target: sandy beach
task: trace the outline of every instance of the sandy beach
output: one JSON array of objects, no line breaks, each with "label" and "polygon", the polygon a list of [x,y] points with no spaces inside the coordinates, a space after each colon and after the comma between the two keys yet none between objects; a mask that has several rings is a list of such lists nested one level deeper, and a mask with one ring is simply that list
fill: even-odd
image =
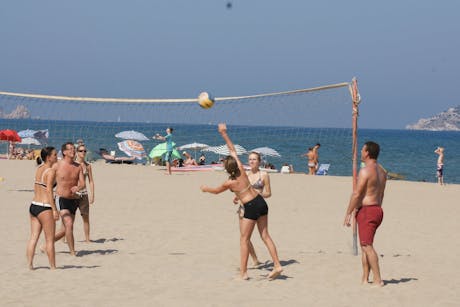
[{"label": "sandy beach", "polygon": [[387,286],[380,289],[360,285],[361,269],[360,256],[352,256],[352,230],[341,226],[351,191],[351,178],[345,177],[271,174],[273,196],[269,200],[269,230],[277,246],[284,270],[280,278],[269,282],[266,277],[272,266],[268,252],[255,231],[252,239],[260,260],[267,262],[260,268],[249,270],[250,281],[237,281],[239,261],[239,234],[236,207],[232,203],[232,194],[228,192],[216,196],[199,192],[200,184],[217,185],[227,178],[224,172],[181,173],[166,177],[160,168],[140,165],[111,165],[98,161],[92,165],[96,184],[96,200],[90,211],[92,243],[84,243],[81,217],[77,214],[75,229],[77,257],[70,257],[66,243],[56,242],[56,259],[58,270],[50,272],[46,255],[37,251],[34,261],[37,270],[29,271],[26,264],[25,249],[30,230],[28,208],[33,195],[34,161],[0,160],[1,233],[4,239],[0,270],[0,302],[2,306],[310,306],[460,306],[458,258],[460,247],[457,231],[458,227],[460,185],[439,186],[433,183],[388,181],[384,204],[385,219],[377,233],[375,247],[380,256],[381,274]]}]

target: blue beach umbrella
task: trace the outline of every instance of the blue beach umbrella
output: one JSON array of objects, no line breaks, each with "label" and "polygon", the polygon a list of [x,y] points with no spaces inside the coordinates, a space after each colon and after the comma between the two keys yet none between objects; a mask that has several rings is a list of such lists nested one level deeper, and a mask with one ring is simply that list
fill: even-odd
[{"label": "blue beach umbrella", "polygon": [[137,131],[131,130],[127,131],[123,131],[116,134],[115,137],[128,140],[145,141],[150,140],[142,133]]},{"label": "blue beach umbrella", "polygon": [[118,148],[129,156],[134,157],[140,160],[141,160],[146,157],[146,153],[143,147],[139,142],[132,140],[126,140],[118,143]]}]

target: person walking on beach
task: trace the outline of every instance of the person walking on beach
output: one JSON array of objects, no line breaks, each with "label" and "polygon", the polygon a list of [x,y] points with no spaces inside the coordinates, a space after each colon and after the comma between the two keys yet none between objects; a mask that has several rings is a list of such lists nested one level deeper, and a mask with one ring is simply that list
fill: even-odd
[{"label": "person walking on beach", "polygon": [[60,209],[60,214],[64,228],[55,234],[55,242],[65,236],[69,249],[71,255],[75,256],[73,228],[76,210],[77,210],[80,196],[76,193],[86,188],[82,166],[74,161],[75,157],[75,148],[73,142],[68,142],[62,145],[61,150],[64,158],[57,162],[53,167],[56,173],[56,201]]},{"label": "person walking on beach", "polygon": [[53,197],[53,186],[55,179],[55,173],[52,167],[57,161],[57,152],[54,147],[46,147],[41,150],[39,159],[38,157],[36,162],[40,165],[37,169],[35,174],[34,193],[33,200],[29,208],[29,212],[31,229],[31,234],[27,246],[26,253],[29,269],[33,269],[33,260],[37,243],[42,230],[44,231],[46,244],[44,250],[46,251],[51,269],[56,269],[55,258],[55,247],[54,242],[55,226],[55,222],[60,218]]},{"label": "person walking on beach", "polygon": [[[248,163],[250,167],[250,170],[246,172],[250,183],[253,189],[260,195],[265,199],[271,197],[271,192],[270,179],[268,173],[260,170],[261,157],[259,153],[255,152],[251,152],[248,157]],[[263,263],[258,260],[253,244],[249,239],[248,245],[249,253],[253,261],[253,264],[255,267]],[[244,213],[244,206],[240,204],[238,211],[240,232],[241,234],[242,230]],[[235,196],[234,201],[235,205],[240,203],[238,197]]]},{"label": "person walking on beach", "polygon": [[345,214],[344,225],[350,227],[352,215],[357,209],[356,219],[358,227],[359,238],[362,252],[362,264],[363,270],[362,281],[363,285],[368,283],[370,271],[373,273],[373,286],[385,286],[381,277],[378,256],[373,246],[373,242],[376,231],[383,219],[383,213],[382,206],[387,175],[385,171],[381,165],[377,163],[380,148],[377,143],[369,141],[365,143],[361,151],[361,160],[365,163],[365,167],[360,169],[356,190],[352,193],[348,207]]},{"label": "person walking on beach", "polygon": [[438,148],[434,151],[437,155],[438,153],[437,168],[437,172],[438,184],[443,185],[444,185],[443,176],[444,158],[444,148],[442,147],[436,147]]},{"label": "person walking on beach", "polygon": [[87,150],[84,144],[80,144],[77,148],[76,162],[81,165],[86,186],[86,179],[88,179],[89,187],[89,195],[86,189],[81,190],[77,193],[81,196],[78,200],[78,207],[83,220],[84,232],[85,236],[85,240],[88,244],[90,241],[90,234],[89,211],[89,206],[94,203],[95,193],[95,187],[91,165],[85,161]]},{"label": "person walking on beach", "polygon": [[279,260],[275,244],[268,232],[268,207],[264,199],[252,186],[246,173],[243,165],[238,158],[234,145],[228,135],[226,124],[222,123],[218,125],[218,130],[225,141],[230,151],[230,155],[224,161],[224,167],[229,175],[229,179],[219,186],[214,188],[204,185],[200,187],[202,192],[207,192],[215,194],[221,193],[227,190],[234,192],[236,197],[244,204],[244,215],[241,222],[240,247],[240,278],[244,280],[249,279],[247,272],[247,265],[249,254],[249,242],[256,223],[257,224],[261,237],[268,249],[274,264],[274,268],[268,275],[268,279],[273,279],[280,275],[283,270]]},{"label": "person walking on beach", "polygon": [[156,134],[153,138],[159,140],[166,141],[166,151],[165,158],[167,170],[166,174],[171,175],[171,167],[173,148],[173,138],[172,131],[173,133],[173,128],[169,127],[166,130],[166,136],[161,136],[160,134]]}]

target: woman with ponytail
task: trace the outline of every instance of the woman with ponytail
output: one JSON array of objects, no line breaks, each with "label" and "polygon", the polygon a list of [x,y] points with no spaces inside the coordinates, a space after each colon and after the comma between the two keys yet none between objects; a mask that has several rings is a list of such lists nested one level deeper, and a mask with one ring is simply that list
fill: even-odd
[{"label": "woman with ponytail", "polygon": [[40,156],[37,160],[38,167],[35,174],[34,191],[34,198],[29,208],[29,212],[31,228],[31,234],[27,246],[26,252],[29,269],[33,269],[33,259],[37,243],[42,230],[45,235],[46,246],[45,249],[49,259],[50,269],[56,269],[55,258],[54,236],[55,232],[55,222],[59,219],[59,215],[55,203],[53,195],[53,187],[55,180],[55,172],[52,168],[53,164],[57,162],[57,153],[54,147],[46,147],[41,150]]},{"label": "woman with ponytail", "polygon": [[268,207],[264,199],[252,186],[246,173],[243,165],[238,158],[234,145],[228,135],[226,124],[222,123],[218,125],[218,130],[225,141],[230,151],[230,155],[224,161],[224,166],[230,177],[221,185],[215,188],[204,185],[200,187],[202,191],[217,194],[221,193],[227,190],[232,191],[235,195],[244,205],[244,215],[241,222],[240,247],[240,275],[241,279],[245,280],[249,279],[247,272],[247,266],[249,254],[249,244],[252,233],[256,224],[259,230],[260,235],[268,250],[272,258],[274,264],[274,268],[268,275],[268,279],[273,279],[280,275],[283,270],[279,260],[275,244],[268,232]]}]

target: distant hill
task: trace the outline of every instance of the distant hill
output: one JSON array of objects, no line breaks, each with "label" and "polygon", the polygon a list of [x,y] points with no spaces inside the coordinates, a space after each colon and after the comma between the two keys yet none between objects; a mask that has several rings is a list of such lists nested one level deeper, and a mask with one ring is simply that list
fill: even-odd
[{"label": "distant hill", "polygon": [[415,130],[445,131],[460,131],[460,106],[456,106],[458,107],[451,108],[430,118],[420,119],[417,123],[406,126],[406,129]]},{"label": "distant hill", "polygon": [[26,119],[31,117],[30,114],[30,113],[26,107],[22,105],[18,105],[11,113],[4,113],[3,109],[1,107],[0,110],[0,118],[7,119]]}]

